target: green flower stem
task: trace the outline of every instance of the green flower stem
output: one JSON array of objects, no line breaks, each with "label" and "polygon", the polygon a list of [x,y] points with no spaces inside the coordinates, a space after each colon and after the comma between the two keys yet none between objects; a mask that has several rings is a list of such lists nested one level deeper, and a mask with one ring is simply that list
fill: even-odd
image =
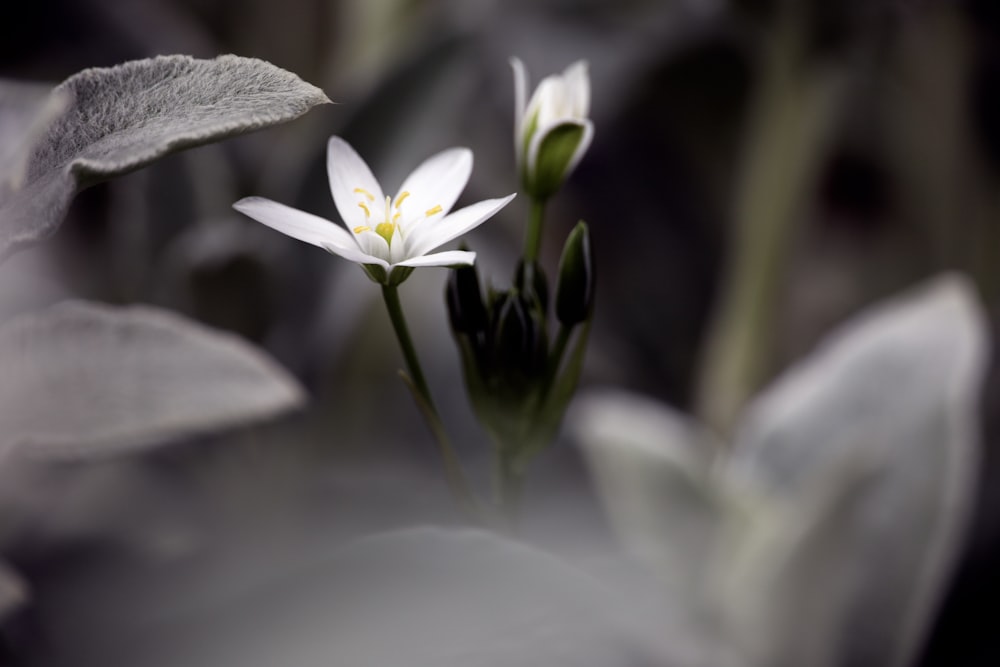
[{"label": "green flower stem", "polygon": [[532,264],[537,262],[540,251],[544,219],[545,200],[536,198],[532,198],[530,206],[529,221],[525,237],[524,256],[524,261],[526,265]]},{"label": "green flower stem", "polygon": [[383,285],[382,290],[385,303],[404,357],[409,375],[401,374],[405,383],[409,386],[422,413],[439,446],[449,487],[455,499],[463,509],[475,514],[478,503],[468,483],[436,407],[424,375],[408,329],[396,286]]},{"label": "green flower stem", "polygon": [[560,324],[548,363],[547,373],[543,390],[543,394],[547,394],[555,379],[562,364],[562,360],[571,337],[573,328]]},{"label": "green flower stem", "polygon": [[504,454],[499,447],[495,463],[495,490],[498,507],[500,507],[507,522],[508,528],[512,530],[516,528],[519,516],[521,490],[523,486],[523,476],[514,464],[510,457]]}]

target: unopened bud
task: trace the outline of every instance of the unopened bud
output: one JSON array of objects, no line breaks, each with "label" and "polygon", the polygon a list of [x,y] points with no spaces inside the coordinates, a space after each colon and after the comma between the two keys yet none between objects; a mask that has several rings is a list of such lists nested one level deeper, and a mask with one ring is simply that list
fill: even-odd
[{"label": "unopened bud", "polygon": [[449,318],[453,331],[471,334],[486,330],[488,323],[488,315],[482,297],[476,266],[462,266],[452,270],[447,282],[445,295]]},{"label": "unopened bud", "polygon": [[588,319],[593,305],[594,283],[595,278],[588,226],[581,220],[572,231],[565,243],[560,261],[556,300],[556,315],[559,322],[565,326],[571,327]]}]

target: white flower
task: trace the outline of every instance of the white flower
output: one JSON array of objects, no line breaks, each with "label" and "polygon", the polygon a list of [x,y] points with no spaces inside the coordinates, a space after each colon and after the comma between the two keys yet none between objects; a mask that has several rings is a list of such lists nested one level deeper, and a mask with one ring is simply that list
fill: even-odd
[{"label": "white flower", "polygon": [[332,197],[346,228],[322,218],[261,197],[244,198],[234,204],[235,209],[262,223],[296,239],[315,245],[362,265],[373,280],[385,284],[397,284],[407,277],[414,267],[469,265],[474,263],[476,253],[464,251],[429,252],[471,230],[495,214],[516,195],[482,201],[449,214],[470,176],[473,160],[472,152],[465,148],[448,149],[426,160],[406,178],[395,198],[386,196],[368,166],[347,142],[335,136],[328,141],[327,166]]},{"label": "white flower", "polygon": [[518,58],[511,58],[515,82],[515,150],[526,188],[533,196],[545,198],[553,194],[576,166],[591,143],[593,136],[593,125],[588,116],[590,104],[590,86],[586,61],[579,61],[571,65],[560,75],[551,75],[542,80],[526,105],[528,78],[524,65]]}]

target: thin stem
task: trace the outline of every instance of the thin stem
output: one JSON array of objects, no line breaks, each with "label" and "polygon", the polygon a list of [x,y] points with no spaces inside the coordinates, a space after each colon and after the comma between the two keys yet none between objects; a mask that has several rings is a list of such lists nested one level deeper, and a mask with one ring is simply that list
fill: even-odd
[{"label": "thin stem", "polygon": [[804,69],[798,25],[789,21],[773,42],[771,57],[750,129],[733,213],[735,241],[708,336],[699,385],[699,413],[703,420],[728,435],[741,408],[769,373],[778,303],[788,275],[790,250],[798,219],[798,206],[814,183],[835,115],[842,82],[839,70],[823,71]]},{"label": "thin stem", "polygon": [[524,260],[525,264],[530,264],[537,261],[540,250],[544,218],[545,199],[532,198],[530,207],[528,227],[526,233],[524,251]]},{"label": "thin stem", "polygon": [[467,481],[433,400],[432,396],[410,336],[401,305],[397,287],[384,285],[382,289],[384,300],[405,360],[409,375],[401,373],[404,381],[412,391],[417,404],[438,444],[445,470],[447,480],[452,493],[459,505],[474,514],[478,505]]},{"label": "thin stem", "polygon": [[510,444],[498,433],[491,430],[490,434],[494,443],[493,480],[494,502],[500,513],[498,518],[501,522],[500,527],[511,532],[516,531],[519,518],[520,498],[523,481],[523,476],[511,455]]},{"label": "thin stem", "polygon": [[573,328],[560,324],[556,340],[551,351],[544,392],[547,393],[548,389],[551,385],[561,366],[563,357],[571,336]]},{"label": "thin stem", "polygon": [[416,389],[421,393],[430,408],[436,413],[436,408],[434,404],[408,329],[396,286],[382,285],[383,297],[406,363],[408,371]]},{"label": "thin stem", "polygon": [[508,456],[498,450],[496,461],[496,490],[498,503],[505,516],[510,531],[516,529],[519,517],[520,498],[523,481],[522,476]]}]

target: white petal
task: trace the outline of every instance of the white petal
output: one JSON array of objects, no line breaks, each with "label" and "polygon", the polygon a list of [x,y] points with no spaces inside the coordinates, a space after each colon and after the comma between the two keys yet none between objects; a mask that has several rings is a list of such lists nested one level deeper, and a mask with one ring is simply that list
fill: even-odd
[{"label": "white petal", "polygon": [[[333,200],[345,224],[349,228],[373,223],[366,216],[364,210],[359,206],[359,202],[365,203],[373,212],[380,211],[384,203],[384,196],[381,188],[367,164],[348,143],[339,137],[334,136],[328,141],[327,161],[328,177]],[[371,195],[371,200],[364,194],[354,191],[359,188]]]},{"label": "white petal", "polygon": [[364,252],[371,256],[387,260],[389,257],[389,246],[382,236],[371,230],[367,230],[360,233],[355,236],[358,244]]},{"label": "white petal", "polygon": [[378,257],[364,253],[355,248],[348,248],[331,245],[323,246],[330,253],[338,255],[353,262],[361,264],[376,264],[384,268],[388,269],[389,265],[386,261]]},{"label": "white petal", "polygon": [[557,117],[554,112],[555,101],[560,97],[561,82],[558,76],[552,75],[543,79],[535,90],[525,110],[525,117],[530,118],[538,113],[538,124],[548,123]]},{"label": "white petal", "polygon": [[522,126],[527,98],[528,77],[525,66],[521,60],[513,56],[510,60],[514,75],[515,95],[515,113],[514,134],[515,148],[520,160],[520,155],[523,150]]},{"label": "white petal", "polygon": [[453,250],[427,255],[418,256],[398,263],[401,266],[417,267],[438,266],[471,265],[475,262],[476,252]]},{"label": "white petal", "polygon": [[262,197],[247,197],[234,203],[233,208],[262,223],[293,238],[321,247],[330,244],[348,247],[356,247],[347,231],[334,222]]},{"label": "white petal", "polygon": [[399,193],[410,192],[399,208],[405,212],[403,218],[413,223],[425,217],[426,212],[437,206],[441,206],[441,212],[430,218],[436,219],[450,211],[467,183],[472,170],[473,160],[472,152],[466,148],[453,148],[441,152],[427,159],[406,178]]},{"label": "white petal", "polygon": [[360,263],[386,263],[363,252],[351,237],[350,233],[335,223],[322,218],[261,197],[247,197],[232,204],[235,209],[272,228],[296,239],[318,246],[352,261]]},{"label": "white petal", "polygon": [[398,225],[393,228],[392,240],[389,244],[389,260],[391,264],[397,264],[406,257],[406,246],[400,232],[400,228]]},{"label": "white petal", "polygon": [[571,102],[574,117],[578,119],[585,119],[589,113],[590,101],[590,87],[587,61],[581,60],[568,67],[563,75]]},{"label": "white petal", "polygon": [[471,205],[449,215],[442,220],[424,227],[416,226],[411,232],[411,242],[409,251],[412,256],[422,255],[460,236],[486,221],[513,199],[516,194],[512,194],[504,198],[485,200]]}]

